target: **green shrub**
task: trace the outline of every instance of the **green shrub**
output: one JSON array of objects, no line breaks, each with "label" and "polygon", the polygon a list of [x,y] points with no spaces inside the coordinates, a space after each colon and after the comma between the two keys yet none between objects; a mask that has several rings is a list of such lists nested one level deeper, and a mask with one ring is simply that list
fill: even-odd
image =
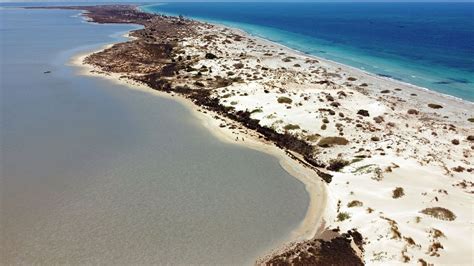
[{"label": "green shrub", "polygon": [[262,109],[258,108],[256,110],[255,108],[252,112],[251,110],[251,114],[255,113],[259,113],[263,112]]},{"label": "green shrub", "polygon": [[281,96],[283,97],[279,97],[277,100],[279,104],[280,103],[291,104],[292,103],[292,99],[287,97]]},{"label": "green shrub", "polygon": [[350,142],[348,140],[342,137],[338,137],[336,136],[334,137],[325,137],[321,139],[318,143],[318,146],[323,147],[329,147],[333,145],[346,145]]},{"label": "green shrub", "polygon": [[349,214],[345,212],[342,212],[337,215],[337,219],[338,221],[342,221],[346,220],[350,218],[350,215]]},{"label": "green shrub", "polygon": [[299,125],[289,124],[283,127],[285,128],[283,129],[288,130],[293,130],[300,129],[300,126]]},{"label": "green shrub", "polygon": [[429,106],[427,107],[429,107],[433,109],[440,109],[444,107],[438,104],[435,104],[431,103],[427,105]]}]

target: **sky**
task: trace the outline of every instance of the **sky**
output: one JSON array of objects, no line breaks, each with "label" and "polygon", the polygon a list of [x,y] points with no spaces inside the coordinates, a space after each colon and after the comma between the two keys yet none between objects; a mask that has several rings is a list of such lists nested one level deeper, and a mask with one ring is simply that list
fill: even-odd
[{"label": "sky", "polygon": [[154,0],[69,0],[71,1],[65,0],[0,0],[0,3],[11,2],[87,2],[129,2],[157,2],[155,3],[164,2],[474,2],[474,0],[299,0],[295,1],[287,0],[229,0],[166,0],[162,1]]},{"label": "sky", "polygon": [[31,2],[35,3],[48,2],[81,2],[85,3],[89,2],[93,3],[102,2],[128,2],[126,3],[137,2],[157,3],[162,2],[474,2],[474,0],[298,0],[294,1],[288,0],[166,0],[162,1],[156,0],[0,0],[0,3],[17,2],[15,3],[24,2]]}]

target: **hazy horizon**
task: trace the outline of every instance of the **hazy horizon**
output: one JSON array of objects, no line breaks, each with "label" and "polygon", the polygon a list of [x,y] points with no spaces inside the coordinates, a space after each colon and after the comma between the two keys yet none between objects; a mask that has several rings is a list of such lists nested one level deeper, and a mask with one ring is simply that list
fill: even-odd
[{"label": "hazy horizon", "polygon": [[357,3],[370,2],[393,2],[416,3],[422,2],[431,3],[439,2],[450,3],[462,2],[469,3],[474,3],[474,0],[457,0],[453,1],[443,0],[331,0],[300,0],[296,1],[282,0],[260,0],[256,1],[252,0],[185,0],[163,1],[152,1],[130,0],[77,0],[73,1],[55,0],[0,0],[0,3],[31,3],[54,2],[81,2],[85,3],[90,2],[90,3],[105,2],[109,3],[113,2],[122,3],[130,3],[134,2],[141,3],[160,3],[183,2],[324,2],[328,3],[333,2],[353,2]]}]

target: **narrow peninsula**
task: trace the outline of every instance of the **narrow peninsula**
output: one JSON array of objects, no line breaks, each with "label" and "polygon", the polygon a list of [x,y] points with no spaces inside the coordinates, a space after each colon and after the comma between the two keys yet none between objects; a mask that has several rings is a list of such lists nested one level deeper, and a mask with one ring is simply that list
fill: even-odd
[{"label": "narrow peninsula", "polygon": [[53,7],[67,9],[82,10],[88,21],[98,23],[125,23],[142,25],[143,28],[130,32],[128,41],[111,45],[102,50],[82,57],[80,63],[88,67],[89,74],[97,74],[125,82],[131,86],[143,86],[188,102],[209,121],[217,125],[216,130],[243,145],[254,143],[275,147],[284,152],[290,160],[310,171],[312,179],[322,181],[324,188],[324,200],[310,206],[308,212],[315,211],[319,218],[306,225],[307,232],[295,236],[292,242],[265,254],[257,260],[258,264],[278,265],[282,264],[355,265],[403,262],[427,264],[468,263],[472,258],[473,243],[472,206],[473,198],[474,104],[330,61],[310,56],[234,29],[183,18],[145,13],[135,6],[125,5],[104,6]]}]

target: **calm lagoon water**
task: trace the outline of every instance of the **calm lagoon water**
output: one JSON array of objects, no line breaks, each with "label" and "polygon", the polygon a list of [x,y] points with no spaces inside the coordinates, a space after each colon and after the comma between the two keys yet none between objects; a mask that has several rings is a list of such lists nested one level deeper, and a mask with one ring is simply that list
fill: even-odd
[{"label": "calm lagoon water", "polygon": [[303,52],[353,66],[382,76],[386,76],[470,101],[474,101],[474,3],[450,3],[445,3],[226,3],[172,3],[141,6],[144,11],[176,15],[181,14],[189,17],[222,24],[242,29],[252,34],[272,40]]},{"label": "calm lagoon water", "polygon": [[189,263],[211,264],[218,263],[251,264],[256,256],[283,241],[305,216],[309,199],[302,183],[287,174],[273,157],[251,150],[219,142],[202,127],[185,108],[175,102],[113,84],[102,79],[77,76],[74,68],[65,65],[71,56],[80,51],[96,48],[102,44],[119,40],[120,33],[133,28],[129,25],[95,25],[83,22],[74,11],[2,9],[0,13],[1,55],[1,154],[0,191],[1,263],[49,264],[64,263],[80,264],[91,263],[129,264],[170,263],[180,264]]}]

